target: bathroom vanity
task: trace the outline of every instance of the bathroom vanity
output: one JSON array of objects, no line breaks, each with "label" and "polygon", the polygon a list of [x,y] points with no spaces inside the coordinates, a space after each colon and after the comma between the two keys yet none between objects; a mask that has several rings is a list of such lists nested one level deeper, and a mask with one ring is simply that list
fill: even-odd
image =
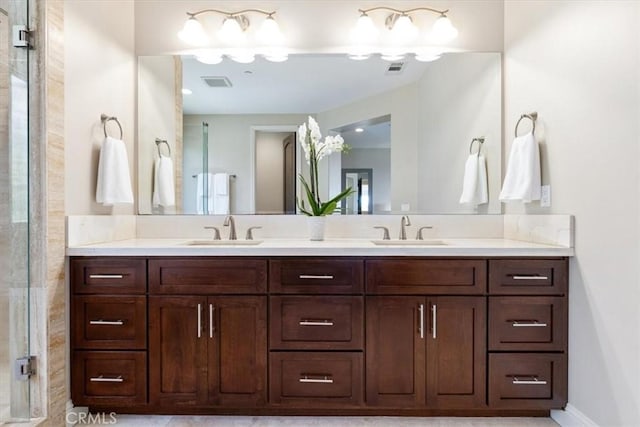
[{"label": "bathroom vanity", "polygon": [[221,248],[157,250],[141,249],[135,245],[117,249],[117,244],[109,247],[70,250],[72,395],[73,405],[124,413],[199,414],[542,415],[567,404],[567,316],[568,266],[567,249],[510,249],[501,246],[483,256],[469,248],[465,250],[424,248],[379,248],[353,251],[353,256],[331,256],[319,245],[317,251],[300,249],[297,256],[277,255],[277,250],[238,247],[221,256]]}]

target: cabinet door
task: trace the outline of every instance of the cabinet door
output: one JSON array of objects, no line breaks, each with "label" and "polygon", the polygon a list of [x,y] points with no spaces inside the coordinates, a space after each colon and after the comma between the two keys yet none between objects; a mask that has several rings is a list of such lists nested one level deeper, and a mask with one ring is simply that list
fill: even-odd
[{"label": "cabinet door", "polygon": [[428,297],[428,305],[425,314],[428,320],[428,329],[426,334],[427,368],[427,405],[438,409],[479,407],[485,405],[486,351],[486,306],[484,297]]},{"label": "cabinet door", "polygon": [[205,309],[207,301],[205,297],[153,297],[149,298],[149,393],[151,404],[170,406],[196,405],[206,403],[207,397],[207,336],[205,332]]},{"label": "cabinet door", "polygon": [[366,397],[368,405],[391,407],[414,407],[424,405],[425,397],[425,338],[424,319],[421,315],[426,308],[424,298],[414,297],[388,297],[367,297],[366,302],[367,323],[366,328]]},{"label": "cabinet door", "polygon": [[208,314],[208,358],[209,403],[231,407],[263,405],[266,401],[267,363],[267,305],[265,296],[239,296],[237,297],[209,297],[207,306]]}]

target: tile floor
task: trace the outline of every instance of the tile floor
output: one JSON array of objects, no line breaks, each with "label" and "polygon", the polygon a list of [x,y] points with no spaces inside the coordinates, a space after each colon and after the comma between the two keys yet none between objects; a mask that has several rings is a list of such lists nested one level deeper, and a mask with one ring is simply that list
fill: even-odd
[{"label": "tile floor", "polygon": [[[119,415],[115,425],[123,427],[148,427],[152,426],[167,427],[308,427],[449,427],[552,427],[559,425],[549,418],[460,418],[442,417],[424,418],[402,417],[283,417],[225,416],[147,416]],[[96,427],[104,424],[91,424]]]}]

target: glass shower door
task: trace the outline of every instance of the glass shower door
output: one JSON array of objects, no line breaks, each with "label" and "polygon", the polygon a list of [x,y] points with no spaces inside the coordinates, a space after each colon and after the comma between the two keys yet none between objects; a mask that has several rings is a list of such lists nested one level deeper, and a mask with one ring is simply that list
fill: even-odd
[{"label": "glass shower door", "polygon": [[27,377],[20,377],[15,361],[29,355],[29,202],[28,185],[29,181],[28,72],[28,49],[14,46],[13,34],[16,25],[26,25],[28,21],[27,0],[0,1],[0,273],[0,422],[26,420],[30,418],[29,393],[29,381]]}]

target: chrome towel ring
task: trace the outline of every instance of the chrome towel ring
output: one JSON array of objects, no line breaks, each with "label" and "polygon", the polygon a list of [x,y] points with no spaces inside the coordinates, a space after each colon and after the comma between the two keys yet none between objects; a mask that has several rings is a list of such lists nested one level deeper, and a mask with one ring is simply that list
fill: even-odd
[{"label": "chrome towel ring", "polygon": [[101,114],[100,118],[103,125],[104,136],[106,137],[108,136],[107,132],[106,125],[108,121],[115,121],[118,126],[120,133],[120,138],[122,141],[123,135],[123,130],[121,125],[116,116],[108,116],[105,114]]},{"label": "chrome towel ring", "polygon": [[469,151],[470,154],[474,153],[473,152],[473,146],[474,142],[478,141],[478,149],[477,153],[480,154],[485,138],[483,137],[479,137],[477,138],[473,138],[470,144]]},{"label": "chrome towel ring", "polygon": [[522,114],[516,124],[515,129],[515,137],[518,137],[518,127],[520,123],[524,118],[528,118],[532,123],[532,129],[531,133],[535,135],[536,120],[537,122],[538,113],[536,112],[532,112],[527,114]]},{"label": "chrome towel ring", "polygon": [[169,157],[171,157],[171,149],[169,143],[168,144],[167,140],[164,140],[157,138],[155,140],[156,147],[157,145],[158,155],[161,156],[161,154],[160,145],[164,143],[167,147],[168,149]]}]

